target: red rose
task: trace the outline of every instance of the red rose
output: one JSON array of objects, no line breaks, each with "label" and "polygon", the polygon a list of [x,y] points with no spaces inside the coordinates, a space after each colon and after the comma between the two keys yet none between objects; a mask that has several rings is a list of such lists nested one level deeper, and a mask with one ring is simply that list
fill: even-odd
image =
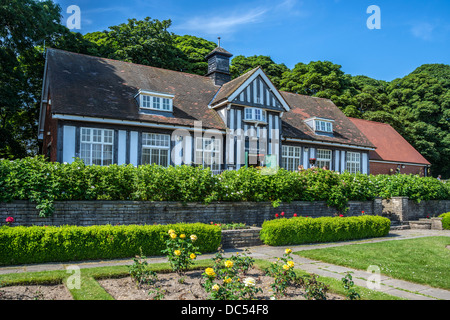
[{"label": "red rose", "polygon": [[9,223],[13,223],[14,222],[14,218],[10,216],[11,217],[7,217],[5,221],[9,224]]},{"label": "red rose", "polygon": [[365,214],[365,211],[362,211],[362,214]]},{"label": "red rose", "polygon": [[281,216],[284,216],[284,212],[283,213],[282,211]]},{"label": "red rose", "polygon": [[275,216],[277,219],[279,217],[278,213],[276,213]]},{"label": "red rose", "polygon": [[295,212],[293,216],[296,217],[297,217],[297,214]]},{"label": "red rose", "polygon": [[340,217],[344,217],[341,213],[339,216]]}]

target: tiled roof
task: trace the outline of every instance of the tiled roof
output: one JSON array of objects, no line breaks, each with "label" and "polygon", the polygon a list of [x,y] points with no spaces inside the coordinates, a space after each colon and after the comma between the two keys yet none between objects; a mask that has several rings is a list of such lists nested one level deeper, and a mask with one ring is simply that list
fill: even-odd
[{"label": "tiled roof", "polygon": [[[214,84],[213,80],[207,77],[115,60],[74,53],[51,48],[47,52],[47,62],[53,113],[146,122],[194,127],[194,121],[201,121],[204,128],[225,130],[226,126],[216,110],[208,108],[209,103],[218,103],[226,99],[261,67],[255,68],[220,87]],[[279,92],[292,109],[288,112],[284,112],[282,124],[283,136],[314,141],[330,142],[368,147],[375,147],[342,112],[330,100],[284,92]],[[166,116],[140,113],[135,97],[139,89],[174,95],[173,108],[173,115]],[[334,133],[332,137],[315,134],[303,121],[314,116],[334,119]]]},{"label": "tiled roof", "polygon": [[[374,148],[374,146],[331,100],[286,92],[280,91],[282,95],[291,108],[290,112],[285,112],[282,118],[282,135],[286,137],[316,141],[355,145],[356,146]],[[303,121],[312,117],[320,117],[334,120],[333,125],[333,135],[329,136],[317,134]]]},{"label": "tiled roof", "polygon": [[370,152],[369,156],[371,160],[376,160],[397,162],[406,163],[422,164],[429,165],[430,163],[410,144],[392,127],[388,124],[360,119],[353,118],[349,118],[370,141],[376,146],[376,150]]},{"label": "tiled roof", "polygon": [[[50,48],[47,52],[48,62],[48,72],[52,102],[52,112],[64,114],[149,122],[188,126],[194,126],[194,121],[202,121],[203,128],[225,129],[225,125],[216,111],[208,108],[208,104],[212,99],[220,87],[215,85],[211,79],[207,77],[125,62],[75,53]],[[140,113],[137,103],[134,98],[139,89],[174,94],[173,111],[173,116],[150,115]]]}]

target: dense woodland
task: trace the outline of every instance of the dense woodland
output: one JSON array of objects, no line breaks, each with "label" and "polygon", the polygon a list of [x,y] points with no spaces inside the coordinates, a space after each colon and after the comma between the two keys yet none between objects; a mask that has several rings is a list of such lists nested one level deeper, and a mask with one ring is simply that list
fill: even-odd
[{"label": "dense woodland", "polygon": [[[143,20],[130,19],[125,23],[111,27],[107,30],[84,34],[72,32],[61,24],[61,8],[51,1],[24,0],[0,1],[0,158],[18,158],[38,153],[37,126],[44,65],[44,49],[49,47],[202,75],[206,74],[207,66],[204,56],[216,47],[215,43],[195,36],[174,34],[170,31],[171,21],[147,18]],[[257,55],[247,57],[237,54],[231,61],[232,76],[236,77],[257,66],[261,66],[279,90],[331,99],[347,116],[389,123],[407,140],[432,163],[432,175],[440,174],[445,178],[450,178],[450,65],[440,64],[424,64],[406,76],[389,82],[373,79],[363,75],[353,76],[345,73],[341,66],[329,61],[298,62],[292,70],[282,63],[275,62],[268,56]]]}]

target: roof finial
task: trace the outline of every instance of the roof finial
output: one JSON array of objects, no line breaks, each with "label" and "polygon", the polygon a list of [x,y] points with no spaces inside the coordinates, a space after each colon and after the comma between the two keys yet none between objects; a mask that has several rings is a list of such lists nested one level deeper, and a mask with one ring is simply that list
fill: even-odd
[{"label": "roof finial", "polygon": [[218,47],[220,47],[220,41],[221,37],[218,37]]}]

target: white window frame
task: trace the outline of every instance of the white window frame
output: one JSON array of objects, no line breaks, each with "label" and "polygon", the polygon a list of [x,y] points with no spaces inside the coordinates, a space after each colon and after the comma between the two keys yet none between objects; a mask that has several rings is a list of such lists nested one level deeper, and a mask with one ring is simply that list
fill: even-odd
[{"label": "white window frame", "polygon": [[357,152],[346,152],[346,171],[353,173],[361,172],[361,153]]},{"label": "white window frame", "polygon": [[325,166],[329,169],[331,168],[332,158],[332,151],[328,149],[317,149],[316,152],[316,164],[318,168],[322,168]]},{"label": "white window frame", "polygon": [[173,100],[174,96],[173,95],[140,90],[138,94],[139,98],[139,105],[141,109],[150,110],[164,111],[171,112],[173,111]]},{"label": "white window frame", "polygon": [[298,170],[298,166],[302,164],[301,160],[302,152],[301,147],[284,145],[282,147],[282,167],[290,171],[296,171]]},{"label": "white window frame", "polygon": [[[160,165],[165,167],[169,167],[170,157],[170,135],[166,134],[152,133],[142,133],[142,145],[141,164],[153,164]],[[157,152],[157,156],[158,160],[157,162],[152,162],[153,152]],[[163,151],[167,151],[167,155],[165,156],[166,160],[165,161],[161,160],[164,158]],[[144,161],[144,157],[148,156],[150,161]],[[149,155],[145,154],[148,149]]]},{"label": "white window frame", "polygon": [[[91,165],[93,164],[105,166],[113,164],[114,158],[114,130],[98,128],[80,127],[80,157],[86,165]],[[100,146],[100,158],[93,158],[94,152],[99,152],[99,150],[94,150]],[[110,157],[106,157],[107,153],[111,155]],[[101,163],[93,163],[99,161]],[[110,151],[105,149],[109,149],[110,147]]]},{"label": "white window frame", "polygon": [[221,169],[221,163],[220,159],[221,155],[221,140],[216,138],[208,138],[196,137],[195,142],[195,163],[211,169],[214,174],[220,173]]},{"label": "white window frame", "polygon": [[263,122],[267,122],[267,114],[266,110],[260,108],[248,107],[246,108],[245,109],[244,116],[244,120],[247,121]]},{"label": "white window frame", "polygon": [[333,126],[332,122],[328,121],[321,120],[315,119],[314,122],[315,127],[315,131],[317,131],[331,133],[333,132]]}]

